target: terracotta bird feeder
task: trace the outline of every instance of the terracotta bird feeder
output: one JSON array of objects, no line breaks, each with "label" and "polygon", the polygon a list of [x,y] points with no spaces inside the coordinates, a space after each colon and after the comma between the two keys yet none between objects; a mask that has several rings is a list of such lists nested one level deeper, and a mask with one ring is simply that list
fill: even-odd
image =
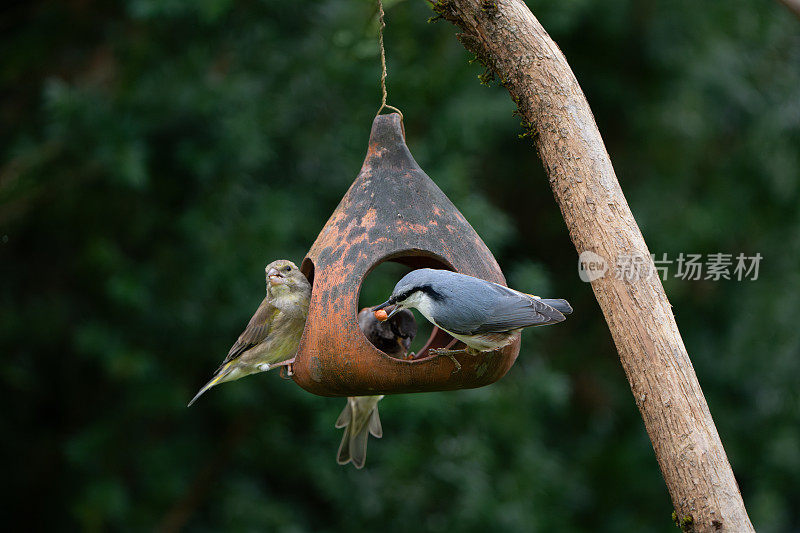
[{"label": "terracotta bird feeder", "polygon": [[451,357],[429,355],[428,349],[446,346],[453,338],[435,327],[427,347],[412,360],[396,359],[375,348],[362,333],[357,322],[359,293],[363,280],[376,266],[385,261],[395,261],[413,268],[445,268],[505,285],[505,279],[493,255],[461,213],[416,163],[405,143],[402,121],[399,114],[378,115],[373,122],[367,155],[359,174],[321,232],[302,263],[301,269],[312,283],[312,294],[306,326],[293,366],[293,378],[305,390],[322,396],[351,396],[452,390],[479,387],[493,383],[503,376],[513,364],[519,352],[520,338],[502,350],[478,355],[454,355],[461,367],[459,371]]}]

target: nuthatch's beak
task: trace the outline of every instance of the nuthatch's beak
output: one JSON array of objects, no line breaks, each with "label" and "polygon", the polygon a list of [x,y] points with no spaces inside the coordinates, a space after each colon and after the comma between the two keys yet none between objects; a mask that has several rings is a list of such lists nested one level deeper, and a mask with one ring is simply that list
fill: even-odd
[{"label": "nuthatch's beak", "polygon": [[389,306],[394,304],[395,302],[394,298],[390,298],[390,299],[383,303],[374,307],[370,310],[374,311],[372,312],[377,311],[383,309]]},{"label": "nuthatch's beak", "polygon": [[398,312],[403,309],[401,305],[395,305],[395,307],[391,310],[387,316],[387,320],[389,319]]},{"label": "nuthatch's beak", "polygon": [[388,313],[386,320],[390,318],[395,314],[403,308],[399,305],[395,305],[395,298],[391,298],[383,303],[379,305],[372,308],[372,312],[386,308],[394,304],[394,308]]}]

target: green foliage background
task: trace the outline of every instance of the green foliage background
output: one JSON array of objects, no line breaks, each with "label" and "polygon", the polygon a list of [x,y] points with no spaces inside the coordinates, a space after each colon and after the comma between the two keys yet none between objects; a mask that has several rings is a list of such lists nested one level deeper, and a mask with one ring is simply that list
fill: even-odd
[{"label": "green foliage background", "polygon": [[[371,442],[365,470],[335,465],[339,434],[332,425],[344,401],[311,396],[273,372],[216,388],[190,410],[184,406],[225,354],[263,296],[263,266],[276,257],[300,260],[360,167],[379,97],[375,7],[368,1],[76,0],[63,2],[18,2],[5,8],[0,25],[0,388],[5,407],[0,423],[8,519],[35,530],[333,531],[671,531],[671,504],[606,326],[589,287],[576,277],[576,256],[530,140],[516,139],[521,130],[506,91],[483,86],[448,23],[425,24],[432,13],[424,0],[386,2],[390,102],[402,108],[411,152],[485,238],[514,286],[569,299],[577,312],[560,326],[526,332],[519,361],[503,380],[482,390],[390,397],[381,403],[385,437]],[[760,532],[800,531],[800,330],[795,323],[800,313],[800,22],[777,2],[664,0],[532,1],[528,3],[568,57],[595,114],[627,197],[653,253],[761,253],[764,257],[758,282],[667,280],[668,294],[754,523]]]}]

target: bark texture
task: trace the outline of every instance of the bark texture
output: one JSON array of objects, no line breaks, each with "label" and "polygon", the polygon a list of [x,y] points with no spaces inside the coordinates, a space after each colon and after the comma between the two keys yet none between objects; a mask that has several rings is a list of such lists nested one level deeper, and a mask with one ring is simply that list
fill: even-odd
[{"label": "bark texture", "polygon": [[780,0],[785,6],[793,12],[793,14],[800,18],[800,0]]},{"label": "bark texture", "polygon": [[724,531],[739,532],[753,531],[735,479],[658,275],[617,278],[611,271],[619,258],[639,258],[641,269],[654,268],[648,248],[624,196],[585,96],[561,51],[521,0],[445,0],[433,3],[436,13],[461,28],[459,40],[485,64],[512,96],[535,143],[577,252],[592,252],[608,261],[610,271],[590,284],[605,316],[670,494],[679,524],[685,531],[708,532]]}]

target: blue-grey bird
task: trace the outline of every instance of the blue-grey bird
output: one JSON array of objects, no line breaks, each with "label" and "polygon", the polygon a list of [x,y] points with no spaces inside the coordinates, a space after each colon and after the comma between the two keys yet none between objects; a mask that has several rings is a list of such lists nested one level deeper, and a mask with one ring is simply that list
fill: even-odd
[{"label": "blue-grey bird", "polygon": [[306,322],[311,293],[311,285],[295,264],[287,260],[278,260],[271,263],[265,268],[268,293],[212,378],[196,395],[188,405],[190,406],[207,390],[218,384],[235,380],[254,373],[270,370],[291,363],[291,358],[298,348]]},{"label": "blue-grey bird", "polygon": [[[383,398],[382,394],[375,396],[349,397],[345,406],[335,424],[335,428],[344,428],[344,432],[337,456],[337,462],[342,465],[351,462],[358,469],[364,467],[369,433],[378,438],[382,438],[382,428],[378,410],[378,402]],[[417,325],[412,312],[406,310],[400,311],[389,320],[382,322],[378,321],[370,308],[364,308],[358,315],[359,327],[370,342],[380,350],[394,357],[405,358],[411,344],[417,332]]]},{"label": "blue-grey bird", "polygon": [[426,319],[466,345],[467,350],[430,350],[435,354],[473,353],[498,350],[512,342],[516,333],[524,327],[554,324],[566,320],[564,315],[573,312],[570,304],[564,299],[543,299],[491,282],[452,271],[426,268],[412,271],[397,283],[389,300],[372,309],[376,311],[395,305],[388,318],[403,309],[416,308]]}]

